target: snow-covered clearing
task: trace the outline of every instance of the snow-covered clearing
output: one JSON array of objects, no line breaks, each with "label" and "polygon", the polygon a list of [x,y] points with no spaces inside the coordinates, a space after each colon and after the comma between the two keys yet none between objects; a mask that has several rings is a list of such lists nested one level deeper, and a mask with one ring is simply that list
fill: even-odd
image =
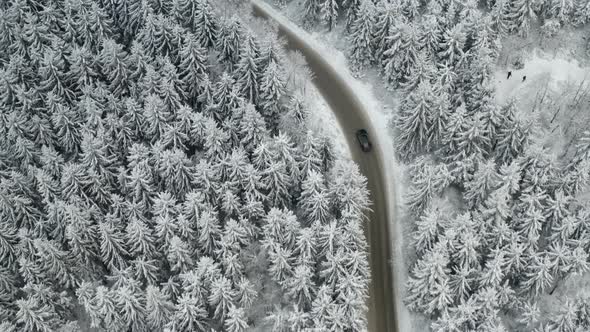
[{"label": "snow-covered clearing", "polygon": [[[499,103],[503,103],[507,101],[511,98],[517,98],[521,101],[530,99],[531,95],[535,96],[539,89],[539,83],[548,85],[551,90],[556,91],[563,89],[566,85],[579,83],[588,78],[590,71],[588,67],[581,67],[577,60],[563,58],[559,56],[551,58],[548,54],[536,51],[532,54],[530,59],[525,59],[525,64],[524,68],[517,70],[512,69],[500,68],[496,71],[494,79],[496,87],[496,96]],[[512,70],[512,77],[507,80],[507,74],[508,70]],[[526,81],[522,81],[523,76],[526,76]]]},{"label": "snow-covered clearing", "polygon": [[[588,129],[587,123],[590,118],[587,108],[590,104],[590,98],[588,92],[590,85],[590,67],[585,66],[565,53],[554,55],[546,53],[540,50],[535,50],[524,56],[524,68],[517,70],[499,66],[494,77],[494,83],[496,87],[496,97],[500,105],[513,100],[526,115],[535,121],[539,128],[540,137],[545,146],[551,149],[557,159],[571,152],[572,144],[583,129]],[[507,80],[507,72],[512,69],[512,77]],[[525,75],[527,80],[522,82]]]}]

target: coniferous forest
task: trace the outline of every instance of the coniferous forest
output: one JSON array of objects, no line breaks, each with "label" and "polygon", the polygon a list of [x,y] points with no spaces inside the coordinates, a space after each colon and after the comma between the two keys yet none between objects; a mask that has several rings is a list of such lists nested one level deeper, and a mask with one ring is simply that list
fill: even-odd
[{"label": "coniferous forest", "polygon": [[[389,86],[401,100],[391,125],[398,160],[407,166],[404,204],[413,226],[413,232],[408,244],[413,253],[405,290],[405,303],[410,310],[427,318],[432,331],[443,332],[470,331],[537,331],[578,332],[590,330],[590,292],[586,289],[556,303],[550,311],[542,311],[538,303],[569,279],[590,272],[590,206],[587,193],[590,176],[590,126],[573,116],[565,130],[575,132],[564,149],[555,153],[546,138],[558,135],[538,113],[520,108],[516,99],[501,104],[496,100],[494,72],[503,48],[503,39],[514,35],[525,39],[538,30],[546,39],[561,29],[579,29],[587,37],[587,24],[590,19],[590,3],[586,0],[493,0],[485,1],[425,0],[306,0],[301,7],[305,10],[304,23],[325,32],[345,35],[349,65],[361,74],[364,69],[377,68],[384,85]],[[551,109],[552,123],[560,109]],[[585,103],[579,115],[588,111]]]},{"label": "coniferous forest", "polygon": [[[268,331],[366,331],[366,303],[369,272],[362,217],[369,205],[365,180],[354,164],[335,153],[333,142],[309,128],[309,108],[287,76],[287,58],[270,30],[261,35],[250,28],[250,19],[234,16],[216,0],[9,0],[0,2],[0,332],[98,331],[244,331],[256,328]],[[543,186],[523,195],[523,215],[531,217],[543,212],[532,199],[540,192],[560,204],[573,187],[550,191]],[[425,252],[434,247],[442,226],[423,242]],[[494,195],[521,195],[516,183]],[[561,227],[567,239],[579,236],[581,230]],[[540,268],[554,257],[537,254]],[[512,161],[517,148],[506,150],[505,160]],[[422,171],[435,167],[424,161]],[[477,195],[472,202],[488,201]],[[545,279],[533,284],[543,288]],[[556,207],[555,217],[564,211]],[[542,239],[539,251],[547,246]]]}]

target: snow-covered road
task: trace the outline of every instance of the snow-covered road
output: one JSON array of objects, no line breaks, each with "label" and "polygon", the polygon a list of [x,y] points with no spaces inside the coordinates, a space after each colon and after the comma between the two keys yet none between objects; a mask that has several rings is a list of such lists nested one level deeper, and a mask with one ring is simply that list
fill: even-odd
[{"label": "snow-covered road", "polygon": [[[369,215],[370,221],[367,225],[366,233],[370,249],[369,259],[372,276],[368,315],[369,331],[399,331],[397,315],[396,297],[393,278],[390,223],[394,215],[393,211],[395,206],[394,194],[389,179],[384,149],[390,142],[380,140],[364,104],[354,91],[346,77],[339,73],[321,53],[303,37],[303,32],[279,17],[280,15],[267,5],[259,1],[253,0],[252,4],[256,15],[275,20],[279,25],[279,33],[287,39],[289,48],[299,50],[304,55],[313,74],[314,83],[329,105],[336,116],[349,146],[353,160],[359,165],[361,171],[367,178],[373,204]],[[373,142],[373,151],[369,153],[362,152],[356,140],[355,132],[362,128],[367,129]]]}]

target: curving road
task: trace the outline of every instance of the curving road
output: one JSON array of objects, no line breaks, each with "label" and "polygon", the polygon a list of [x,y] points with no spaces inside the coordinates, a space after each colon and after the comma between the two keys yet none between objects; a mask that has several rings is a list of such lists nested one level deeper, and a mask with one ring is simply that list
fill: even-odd
[{"label": "curving road", "polygon": [[369,331],[380,332],[398,332],[398,326],[396,318],[395,297],[393,285],[393,274],[391,266],[391,244],[389,234],[389,222],[391,214],[384,170],[384,155],[376,136],[371,137],[374,149],[368,153],[362,152],[356,139],[355,133],[358,129],[365,128],[370,134],[375,132],[367,113],[362,103],[349,85],[327,60],[311,45],[304,40],[301,33],[279,18],[279,14],[267,5],[258,1],[252,0],[252,6],[255,15],[276,21],[279,26],[279,34],[286,38],[288,47],[300,51],[305,57],[309,67],[313,73],[313,82],[328,103],[333,111],[344,133],[354,161],[358,164],[362,173],[367,177],[373,211],[368,214],[370,219],[365,230],[370,249],[369,261],[372,273],[372,279],[369,291],[368,315]]}]

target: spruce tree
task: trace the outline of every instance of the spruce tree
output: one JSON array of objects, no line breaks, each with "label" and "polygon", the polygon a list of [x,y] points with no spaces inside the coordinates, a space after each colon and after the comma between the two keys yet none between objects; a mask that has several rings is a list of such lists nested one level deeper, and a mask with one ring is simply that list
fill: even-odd
[{"label": "spruce tree", "polygon": [[262,74],[260,86],[260,104],[261,110],[267,121],[273,127],[277,126],[281,111],[281,107],[280,103],[281,99],[285,94],[285,76],[278,64],[271,60],[267,67]]},{"label": "spruce tree", "polygon": [[374,24],[375,10],[373,4],[369,1],[359,1],[358,10],[355,10],[355,15],[350,26],[351,33],[349,37],[351,44],[350,56],[354,67],[361,69],[367,66],[372,62],[373,50],[372,34],[375,29]]},{"label": "spruce tree", "polygon": [[511,22],[509,30],[517,32],[520,36],[527,37],[532,23],[537,17],[535,10],[535,2],[531,0],[514,0],[511,4],[508,10],[508,16]]},{"label": "spruce tree", "polygon": [[312,21],[318,19],[320,14],[321,8],[321,4],[322,4],[321,0],[305,0],[303,5],[305,15],[303,16],[307,18],[307,20],[308,20]]},{"label": "spruce tree", "polygon": [[180,62],[179,67],[179,76],[187,90],[189,98],[195,102],[199,94],[199,85],[202,79],[207,72],[207,61],[206,57],[208,53],[205,49],[200,46],[199,42],[195,36],[191,34],[184,37],[184,42],[179,52]]},{"label": "spruce tree", "polygon": [[373,27],[372,38],[375,50],[375,60],[382,61],[382,57],[387,48],[388,44],[386,39],[392,26],[399,24],[397,20],[403,19],[399,13],[398,5],[385,0],[382,0],[376,3],[375,20]]},{"label": "spruce tree", "polygon": [[208,0],[196,0],[195,4],[194,23],[193,29],[197,38],[203,47],[209,47],[214,45],[218,37],[219,21],[218,17],[213,12],[213,10]]},{"label": "spruce tree", "polygon": [[145,308],[147,315],[147,320],[148,326],[154,329],[162,329],[170,321],[175,309],[173,305],[157,286],[148,285],[146,289],[146,304]]},{"label": "spruce tree", "polygon": [[403,102],[401,108],[399,117],[395,120],[399,131],[398,138],[398,145],[400,153],[405,160],[423,151],[423,147],[429,147],[433,142],[433,134],[431,130],[433,122],[433,117],[430,113],[433,107],[434,97],[432,86],[427,82],[422,82]]},{"label": "spruce tree", "polygon": [[246,317],[246,315],[243,308],[233,306],[229,308],[228,315],[227,319],[225,319],[224,324],[225,327],[228,332],[242,332],[246,331],[249,326]]},{"label": "spruce tree", "polygon": [[249,43],[243,43],[239,51],[238,61],[235,68],[234,77],[239,88],[240,93],[249,101],[255,103],[257,102],[260,89],[259,81],[259,77],[261,74],[256,60],[257,56],[256,51]]},{"label": "spruce tree", "polygon": [[339,5],[337,0],[323,0],[320,4],[320,15],[322,20],[328,27],[331,32],[336,23],[338,17],[339,11]]}]

